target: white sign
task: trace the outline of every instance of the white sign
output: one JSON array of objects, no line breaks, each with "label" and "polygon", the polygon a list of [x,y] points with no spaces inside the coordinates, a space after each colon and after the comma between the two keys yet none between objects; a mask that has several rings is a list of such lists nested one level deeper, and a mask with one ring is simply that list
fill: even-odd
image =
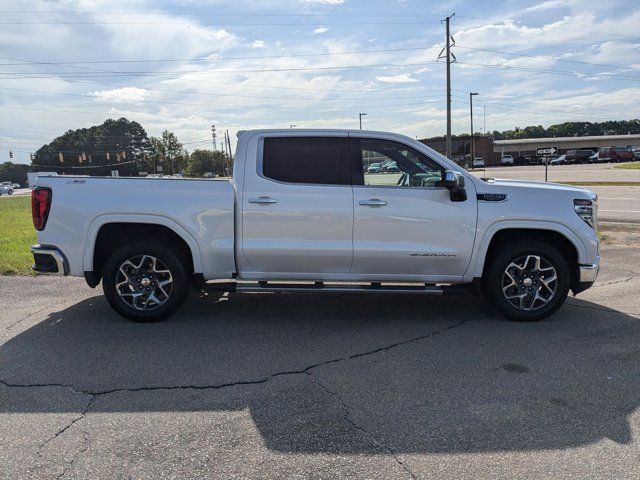
[{"label": "white sign", "polygon": [[555,154],[559,151],[557,147],[548,147],[546,148],[538,148],[536,151],[536,155],[540,156],[543,155],[550,155]]}]

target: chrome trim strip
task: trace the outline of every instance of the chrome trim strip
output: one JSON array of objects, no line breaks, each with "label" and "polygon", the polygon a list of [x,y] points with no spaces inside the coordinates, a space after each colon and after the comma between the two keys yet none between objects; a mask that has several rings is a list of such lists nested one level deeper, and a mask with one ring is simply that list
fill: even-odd
[{"label": "chrome trim strip", "polygon": [[383,286],[379,287],[361,286],[340,286],[336,285],[332,286],[296,285],[274,284],[264,286],[248,285],[236,285],[236,292],[241,293],[276,292],[327,292],[336,293],[340,292],[353,293],[372,293],[415,294],[432,294],[439,295],[443,293],[442,288],[429,286],[425,287],[415,287]]},{"label": "chrome trim strip", "polygon": [[50,275],[69,275],[69,268],[68,263],[66,259],[60,250],[56,247],[45,245],[34,245],[30,247],[30,249],[32,254],[37,254],[48,255],[52,257],[55,261],[57,266],[57,272],[38,272],[38,273]]}]

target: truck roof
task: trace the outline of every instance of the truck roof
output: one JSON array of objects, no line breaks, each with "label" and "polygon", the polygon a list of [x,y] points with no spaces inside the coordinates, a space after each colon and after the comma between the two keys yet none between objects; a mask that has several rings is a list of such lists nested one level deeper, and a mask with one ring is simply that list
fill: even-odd
[{"label": "truck roof", "polygon": [[364,130],[356,129],[338,129],[316,128],[297,128],[293,129],[289,128],[280,128],[278,129],[262,129],[242,130],[237,132],[237,137],[239,138],[246,135],[259,133],[260,134],[291,134],[296,135],[300,133],[328,134],[335,133],[362,134],[378,134],[389,135],[406,136],[401,134],[385,131]]}]

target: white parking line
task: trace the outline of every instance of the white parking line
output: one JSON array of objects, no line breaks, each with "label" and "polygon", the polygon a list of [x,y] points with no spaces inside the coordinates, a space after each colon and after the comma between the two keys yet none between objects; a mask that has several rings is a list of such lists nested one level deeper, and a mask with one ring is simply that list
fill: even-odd
[{"label": "white parking line", "polygon": [[599,212],[605,212],[624,213],[640,213],[640,210],[610,210],[598,209]]},{"label": "white parking line", "polygon": [[635,201],[640,201],[640,198],[620,197],[600,197],[597,199],[602,200],[616,200]]}]

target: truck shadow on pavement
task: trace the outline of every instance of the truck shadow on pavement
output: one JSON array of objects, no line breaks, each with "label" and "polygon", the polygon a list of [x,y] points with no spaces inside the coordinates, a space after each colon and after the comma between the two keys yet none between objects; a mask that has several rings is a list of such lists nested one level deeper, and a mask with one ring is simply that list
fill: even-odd
[{"label": "truck shadow on pavement", "polygon": [[[20,413],[83,412],[200,412],[209,425],[216,425],[216,412],[248,410],[258,431],[269,449],[290,452],[367,453],[392,452],[466,452],[559,449],[587,444],[607,438],[619,443],[632,442],[628,418],[640,403],[640,321],[632,316],[575,298],[548,321],[530,324],[511,323],[497,317],[474,297],[359,296],[349,295],[332,296],[266,294],[242,297],[205,291],[194,293],[188,305],[172,319],[158,324],[132,324],[114,314],[101,296],[94,296],[53,314],[0,346],[0,411]],[[210,426],[213,443],[218,427]]]}]

